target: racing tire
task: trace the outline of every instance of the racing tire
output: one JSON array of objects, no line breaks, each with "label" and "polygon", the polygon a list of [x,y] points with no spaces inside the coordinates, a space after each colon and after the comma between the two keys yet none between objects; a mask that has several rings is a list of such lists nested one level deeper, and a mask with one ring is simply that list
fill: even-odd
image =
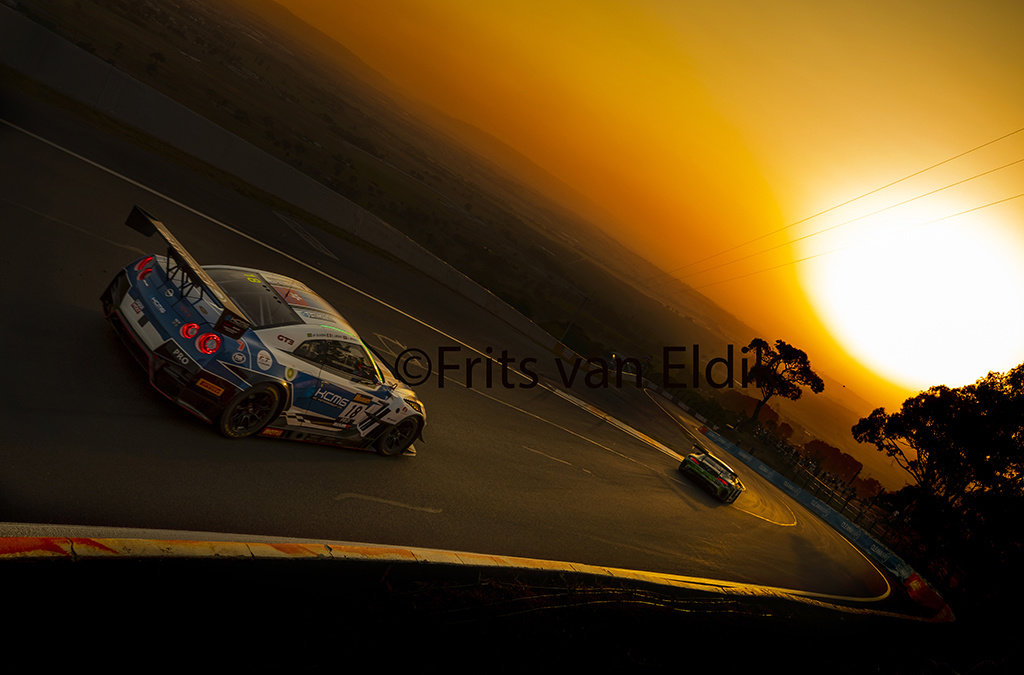
[{"label": "racing tire", "polygon": [[280,388],[268,383],[258,383],[240,392],[227,403],[218,420],[218,429],[221,434],[229,438],[244,438],[258,433],[278,415],[282,399]]},{"label": "racing tire", "polygon": [[423,423],[416,417],[408,417],[387,429],[375,442],[374,446],[378,454],[385,456],[400,456],[414,442],[419,435]]}]

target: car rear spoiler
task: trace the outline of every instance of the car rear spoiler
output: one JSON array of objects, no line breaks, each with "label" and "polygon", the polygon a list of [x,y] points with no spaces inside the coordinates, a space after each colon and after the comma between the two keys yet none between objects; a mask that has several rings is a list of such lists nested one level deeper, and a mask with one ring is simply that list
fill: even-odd
[{"label": "car rear spoiler", "polygon": [[178,282],[183,297],[192,289],[198,289],[201,299],[206,292],[224,309],[215,324],[214,329],[228,337],[238,339],[252,326],[242,311],[194,259],[167,228],[164,224],[135,204],[125,224],[145,236],[159,235],[168,245],[167,254],[169,261],[167,273],[169,278]]}]

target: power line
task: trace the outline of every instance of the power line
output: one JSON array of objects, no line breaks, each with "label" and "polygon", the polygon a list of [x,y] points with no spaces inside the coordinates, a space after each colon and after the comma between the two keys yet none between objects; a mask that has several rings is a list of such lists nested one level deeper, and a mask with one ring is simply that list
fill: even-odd
[{"label": "power line", "polygon": [[684,276],[683,279],[696,275],[706,273],[777,249],[824,233],[838,228],[882,213],[957,186],[1024,162],[1024,157],[995,168],[987,170],[969,177],[894,204],[840,223],[829,226],[759,251],[754,252],[742,257],[718,264]]},{"label": "power line", "polygon": [[958,159],[1024,131],[1024,127],[1015,130],[912,173],[853,198],[777,229],[732,246],[693,262],[652,276],[648,281],[649,282],[661,276],[670,276],[675,272],[701,263],[791,228],[898,184]]},{"label": "power line", "polygon": [[[852,248],[858,245],[849,245],[840,247],[777,265],[695,287],[697,290],[737,280],[797,264]],[[938,218],[913,225],[910,227],[917,227],[929,225],[1013,200],[1024,197],[1024,192],[1015,195]]]}]

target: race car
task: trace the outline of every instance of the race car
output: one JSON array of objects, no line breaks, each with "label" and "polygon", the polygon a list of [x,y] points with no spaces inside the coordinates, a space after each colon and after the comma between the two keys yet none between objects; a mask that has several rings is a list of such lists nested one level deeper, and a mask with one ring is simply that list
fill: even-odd
[{"label": "race car", "polygon": [[699,451],[688,455],[679,465],[680,472],[697,480],[705,489],[722,502],[729,504],[734,502],[745,489],[736,472],[719,458],[707,451]]},{"label": "race car", "polygon": [[302,282],[273,272],[223,265],[200,266],[161,221],[135,205],[125,223],[145,236],[159,235],[167,246],[166,255],[149,254],[121,269],[101,295],[102,310],[133,355],[146,367],[152,387],[231,438],[259,436],[307,441],[374,450],[385,456],[416,454],[412,444],[421,437],[426,421],[424,406],[411,389],[392,375],[339,312]]}]

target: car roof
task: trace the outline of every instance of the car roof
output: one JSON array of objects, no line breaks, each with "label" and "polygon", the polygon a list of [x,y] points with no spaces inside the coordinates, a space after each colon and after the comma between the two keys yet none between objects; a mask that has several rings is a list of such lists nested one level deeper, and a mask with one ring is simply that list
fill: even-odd
[{"label": "car roof", "polygon": [[322,297],[302,282],[281,274],[253,268],[225,265],[210,265],[203,268],[218,270],[232,270],[244,274],[257,274],[272,287],[298,316],[305,328],[321,328],[331,333],[324,337],[336,337],[343,340],[357,342],[361,341],[353,326],[331,305]]},{"label": "car roof", "polygon": [[725,462],[715,455],[709,452],[705,451],[702,454],[713,463],[719,465],[735,475],[736,473],[734,469]]}]

